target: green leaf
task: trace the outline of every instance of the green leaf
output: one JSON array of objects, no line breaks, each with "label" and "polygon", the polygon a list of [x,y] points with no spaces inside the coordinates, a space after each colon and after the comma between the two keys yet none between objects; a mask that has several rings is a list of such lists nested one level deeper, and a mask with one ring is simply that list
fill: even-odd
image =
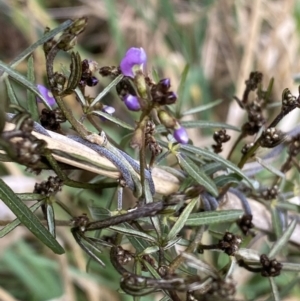
[{"label": "green leaf", "polygon": [[[191,213],[185,223],[186,226],[196,226],[213,224],[227,222],[234,222],[245,213],[241,210],[228,210],[226,211],[221,211],[205,212]],[[170,220],[176,220],[179,219],[175,217],[171,217]]]},{"label": "green leaf", "polygon": [[100,94],[98,94],[90,105],[91,108],[105,96],[109,91],[121,81],[124,76],[125,75],[121,74],[117,77],[107,86],[105,88]]},{"label": "green leaf", "polygon": [[181,75],[181,78],[179,87],[177,91],[178,99],[176,103],[176,117],[179,118],[180,118],[181,109],[183,102],[183,98],[187,76],[189,72],[189,65],[187,64],[184,69]]},{"label": "green leaf", "polygon": [[185,208],[178,218],[168,234],[166,240],[173,240],[184,226],[185,226],[185,223],[193,209],[197,203],[199,199],[198,197],[193,199],[192,200]]},{"label": "green leaf", "polygon": [[257,162],[261,165],[266,169],[275,175],[279,176],[280,178],[285,179],[286,177],[284,173],[277,169],[269,163],[265,162],[260,158],[256,157]]},{"label": "green leaf", "polygon": [[231,174],[226,175],[222,175],[215,178],[214,179],[215,184],[219,187],[222,187],[226,185],[227,184],[231,184],[236,183],[236,184],[240,183],[241,179],[241,177],[234,173]]},{"label": "green leaf", "polygon": [[87,105],[86,100],[80,89],[77,87],[74,91],[77,96],[77,97],[80,101],[82,106],[85,107]]},{"label": "green leaf", "polygon": [[57,254],[63,254],[64,250],[55,239],[48,230],[44,227],[40,221],[30,210],[15,194],[11,189],[1,178],[0,180],[0,197],[2,200],[28,229],[30,231],[39,239],[52,250]]},{"label": "green leaf", "polygon": [[282,270],[285,271],[289,271],[300,272],[300,264],[298,263],[282,263]]},{"label": "green leaf", "polygon": [[111,115],[101,111],[93,111],[90,113],[103,117],[108,120],[126,129],[133,130],[134,130],[134,127],[127,123]]},{"label": "green leaf", "polygon": [[188,152],[188,153],[192,153],[193,155],[197,154],[214,161],[219,162],[226,167],[237,173],[239,175],[249,183],[251,187],[253,187],[251,179],[246,176],[236,165],[231,162],[212,152],[208,150],[204,150],[200,148],[190,145],[180,145],[180,148]]},{"label": "green leaf", "polygon": [[52,109],[51,108],[46,100],[43,96],[38,90],[36,86],[32,83],[25,77],[21,74],[7,65],[0,61],[0,70],[7,72],[8,75],[14,80],[18,82],[26,88],[33,92],[34,94],[40,98],[48,109]]},{"label": "green leaf", "polygon": [[199,168],[189,159],[184,157],[181,153],[177,153],[176,156],[180,165],[182,168],[184,170],[198,183],[206,188],[212,195],[217,196],[218,196],[218,191],[216,186],[212,179],[210,178]]},{"label": "green leaf", "polygon": [[188,110],[182,113],[182,117],[183,116],[189,115],[201,112],[214,107],[220,104],[223,100],[222,99],[218,99],[214,101],[207,104],[201,105]]},{"label": "green leaf", "polygon": [[[4,237],[5,235],[9,233],[13,230],[22,223],[21,222],[17,217],[16,219],[12,221],[12,222],[8,224],[0,230],[0,238]],[[30,207],[29,208],[31,212],[35,212],[43,203],[42,202],[38,202],[36,203]]]},{"label": "green leaf", "polygon": [[273,300],[276,301],[281,301],[281,299],[279,293],[278,288],[275,282],[275,279],[273,277],[269,277],[268,279],[270,283],[272,294],[273,296]]},{"label": "green leaf", "polygon": [[14,104],[19,106],[21,104],[18,101],[18,100],[16,96],[13,88],[10,82],[9,78],[5,78],[4,81],[6,86],[7,94],[11,104]]},{"label": "green leaf", "polygon": [[[237,131],[240,131],[240,128],[230,125],[225,123],[208,121],[198,120],[193,120],[189,121],[181,121],[180,123],[183,127],[188,128],[222,128],[229,129]],[[165,127],[162,125],[160,125],[156,127],[156,132],[159,133],[166,131]]]},{"label": "green leaf", "polygon": [[53,237],[56,237],[55,228],[55,217],[54,210],[52,204],[46,204],[47,220],[48,229],[50,233],[51,233]]},{"label": "green leaf", "polygon": [[[50,31],[44,35],[36,42],[26,49],[15,58],[9,65],[9,67],[13,68],[15,67],[29,55],[38,47],[46,42],[51,39],[59,33],[63,31],[69,27],[73,24],[73,20],[68,20],[66,21],[56,28]],[[1,80],[5,75],[2,75],[0,79]]]},{"label": "green leaf", "polygon": [[270,251],[268,255],[269,258],[272,258],[276,256],[282,249],[282,248],[286,246],[297,224],[297,220],[295,219],[291,221],[291,222],[281,237],[275,242]]},{"label": "green leaf", "polygon": [[278,209],[274,206],[271,205],[271,212],[272,224],[277,240],[282,234],[282,222],[281,222]]},{"label": "green leaf", "polygon": [[150,235],[149,235],[145,233],[131,228],[120,226],[110,226],[109,228],[112,230],[117,232],[129,236],[129,235],[134,236],[138,238],[141,238],[150,241],[154,243],[156,242],[156,239]]},{"label": "green leaf", "polygon": [[16,194],[18,197],[19,198],[23,201],[27,201],[40,200],[47,198],[45,197],[47,196],[35,193],[16,193]]},{"label": "green leaf", "polygon": [[[38,121],[39,119],[39,115],[36,98],[34,94],[34,93],[29,90],[27,90],[27,106],[29,113],[30,111],[31,116],[34,121]],[[28,60],[27,67],[27,78],[29,82],[34,83],[35,83],[34,65],[33,56],[31,55]]]}]

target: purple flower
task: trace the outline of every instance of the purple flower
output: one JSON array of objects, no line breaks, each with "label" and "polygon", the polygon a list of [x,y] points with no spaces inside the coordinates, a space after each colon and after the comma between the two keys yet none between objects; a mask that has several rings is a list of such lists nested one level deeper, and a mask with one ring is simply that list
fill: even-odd
[{"label": "purple flower", "polygon": [[139,111],[141,108],[139,101],[137,97],[130,94],[128,94],[123,97],[123,100],[128,109],[132,111]]},{"label": "purple flower", "polygon": [[106,113],[111,115],[115,112],[115,108],[107,105],[103,105],[103,107],[102,111]]},{"label": "purple flower", "polygon": [[120,68],[123,74],[126,76],[134,78],[135,76],[135,71],[140,70],[142,70],[143,66],[143,64],[147,62],[147,57],[145,52],[143,48],[137,48],[131,47],[126,53],[120,64]]},{"label": "purple flower", "polygon": [[173,135],[175,139],[178,143],[185,144],[187,144],[189,140],[188,135],[185,129],[185,128],[180,125],[179,126],[178,128],[174,130]]},{"label": "purple flower", "polygon": [[[41,94],[45,98],[47,102],[50,106],[54,106],[56,104],[55,97],[54,99],[53,95],[50,90],[45,87],[46,86],[41,85],[37,85],[37,88]],[[39,98],[37,98],[38,103],[43,101]]]}]

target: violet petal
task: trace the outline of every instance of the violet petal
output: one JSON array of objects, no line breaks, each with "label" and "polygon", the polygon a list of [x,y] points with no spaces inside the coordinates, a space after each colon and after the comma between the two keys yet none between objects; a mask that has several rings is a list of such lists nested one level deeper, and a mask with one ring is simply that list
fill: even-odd
[{"label": "violet petal", "polygon": [[[54,106],[56,103],[55,99],[52,94],[51,91],[44,86],[42,85],[37,85],[37,88],[39,91],[43,96],[46,100],[47,102],[50,106]],[[37,101],[40,102],[42,102],[42,100],[38,97],[37,96]]]},{"label": "violet petal", "polygon": [[143,48],[137,48],[131,47],[126,53],[120,64],[120,68],[123,74],[126,76],[134,78],[134,74],[133,69],[136,65],[140,66],[141,70],[143,68],[143,64],[147,62],[147,57],[145,52]]},{"label": "violet petal", "polygon": [[139,111],[141,108],[139,101],[137,97],[130,94],[127,94],[127,95],[123,97],[124,102],[128,109],[132,111]]}]

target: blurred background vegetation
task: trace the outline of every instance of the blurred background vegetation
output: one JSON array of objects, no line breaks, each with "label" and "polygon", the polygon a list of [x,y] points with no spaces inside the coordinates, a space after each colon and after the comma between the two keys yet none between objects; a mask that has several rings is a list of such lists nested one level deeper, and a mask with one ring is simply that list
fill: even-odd
[{"label": "blurred background vegetation", "polygon": [[[196,119],[221,121],[240,126],[244,114],[232,99],[233,95],[242,96],[245,81],[252,70],[258,70],[263,72],[265,87],[271,77],[275,78],[272,99],[274,103],[280,101],[282,90],[287,87],[297,95],[297,80],[300,76],[299,44],[300,30],[300,0],[268,0],[127,0],[61,0],[0,0],[0,59],[7,64],[22,51],[41,36],[46,26],[53,28],[67,19],[83,16],[87,16],[89,20],[85,32],[80,35],[77,48],[83,58],[94,59],[101,66],[118,65],[127,48],[134,46],[144,48],[148,56],[147,68],[150,73],[154,68],[161,78],[170,76],[172,85],[175,91],[179,85],[181,73],[187,63],[190,67],[182,101],[185,108],[211,103],[220,98],[223,102],[212,110],[191,117]],[[87,257],[75,242],[68,229],[58,229],[58,237],[68,251],[66,255],[60,256],[54,254],[34,239],[28,231],[20,227],[1,240],[0,259],[0,300],[7,301],[21,300],[32,301],[52,300],[61,301],[85,300],[89,301],[120,300],[133,300],[128,296],[117,293],[120,275],[112,268],[104,254],[103,260],[108,262],[105,269],[90,261],[87,274]],[[88,205],[109,203],[112,196],[99,192],[88,192],[78,193],[78,189],[65,188],[57,197],[69,204],[75,204],[74,211],[79,214],[88,211]],[[23,167],[13,164],[5,163],[0,165],[0,174],[15,191],[32,192],[36,178],[25,172]],[[269,292],[268,283],[247,273],[238,276],[242,285],[239,289],[238,299],[257,300],[257,296]],[[41,47],[34,54],[36,83],[45,83],[45,61]],[[189,130],[190,136],[196,146],[208,146],[212,144],[212,139],[208,132],[197,130]],[[109,95],[104,101],[116,108],[116,116],[131,123],[134,115],[125,115],[121,102],[113,95]],[[290,116],[282,126],[284,130],[291,129],[299,120],[298,111]],[[124,134],[120,131],[114,131],[108,124],[103,127],[119,142]],[[101,84],[90,90],[91,96],[95,96],[109,82],[100,78]],[[13,218],[0,203],[0,220],[9,220]],[[299,288],[294,288],[287,300],[299,300],[300,296]],[[68,58],[63,56],[57,63],[57,68],[62,64],[69,65]],[[16,87],[19,98],[26,100],[26,92]],[[26,73],[27,64],[24,62],[18,66],[18,71]],[[0,85],[1,102],[5,101],[4,85]],[[69,100],[76,111],[76,101],[71,96]],[[225,156],[234,140],[233,137],[224,152]],[[37,177],[38,181],[46,179],[47,175],[43,174]],[[281,286],[291,281],[290,277],[282,280]],[[142,297],[142,300],[152,300],[152,297]]]}]

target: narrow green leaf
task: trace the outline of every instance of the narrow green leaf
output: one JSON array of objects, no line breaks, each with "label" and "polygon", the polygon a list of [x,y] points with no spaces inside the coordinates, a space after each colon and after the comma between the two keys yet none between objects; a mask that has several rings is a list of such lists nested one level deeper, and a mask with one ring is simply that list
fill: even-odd
[{"label": "narrow green leaf", "polygon": [[[188,128],[222,128],[229,129],[237,131],[240,131],[240,128],[230,125],[225,123],[208,121],[202,120],[192,120],[188,121],[181,121],[180,123],[183,127]],[[156,127],[156,132],[159,133],[166,131],[165,127],[162,125],[160,125]]]},{"label": "narrow green leaf", "polygon": [[[50,31],[44,35],[36,42],[26,49],[15,58],[9,65],[12,69],[15,67],[29,55],[38,47],[46,42],[51,39],[59,33],[63,31],[72,25],[73,21],[72,20],[68,20],[66,21],[56,28]],[[3,77],[5,77],[5,74],[1,76],[0,81]],[[1,75],[1,71],[0,74]]]},{"label": "narrow green leaf", "polygon": [[271,216],[273,229],[275,233],[276,237],[276,239],[280,239],[279,238],[282,234],[282,223],[280,219],[279,213],[277,207],[273,206],[271,206]]},{"label": "narrow green leaf", "polygon": [[109,228],[112,230],[122,234],[127,235],[135,236],[135,237],[144,239],[150,241],[154,243],[156,242],[156,239],[150,235],[147,234],[143,232],[133,229],[127,228],[129,227],[115,226],[110,226]]},{"label": "narrow green leaf", "polygon": [[2,200],[20,220],[33,234],[52,250],[57,254],[63,254],[64,250],[55,239],[48,230],[44,227],[40,221],[30,210],[15,194],[11,189],[1,178],[0,181],[0,197]]},{"label": "narrow green leaf", "polygon": [[46,100],[43,96],[38,90],[36,86],[32,83],[25,77],[21,74],[7,65],[0,61],[0,70],[7,72],[7,73],[11,78],[19,83],[31,91],[42,100],[45,105],[48,109],[52,109],[51,108]]},{"label": "narrow green leaf", "polygon": [[130,130],[134,130],[134,127],[127,123],[111,115],[101,111],[92,111],[91,113],[105,118],[106,119],[122,127]]},{"label": "narrow green leaf", "polygon": [[161,279],[161,277],[154,267],[151,264],[145,260],[143,260],[143,263],[155,279]]},{"label": "narrow green leaf", "polygon": [[300,264],[298,263],[282,263],[282,270],[287,271],[289,271],[300,272]]},{"label": "narrow green leaf", "polygon": [[240,183],[240,179],[241,177],[234,173],[226,175],[222,175],[215,178],[214,179],[215,184],[219,187],[221,187],[225,186],[225,185],[230,183],[231,184],[236,183],[236,184]]},{"label": "narrow green leaf", "polygon": [[[213,224],[227,222],[234,222],[245,213],[241,210],[228,210],[226,211],[221,211],[205,212],[191,213],[185,223],[186,226],[196,226]],[[170,220],[175,220],[179,219],[175,217],[171,217]]]},{"label": "narrow green leaf", "polygon": [[35,193],[16,193],[16,194],[22,201],[26,201],[41,200],[46,198],[46,196],[44,195],[39,194]]},{"label": "narrow green leaf", "polygon": [[184,157],[181,153],[177,153],[176,156],[180,165],[182,168],[184,170],[198,183],[206,188],[212,195],[217,196],[218,196],[218,190],[215,184],[211,178],[210,178],[199,168],[189,159]]},{"label": "narrow green leaf", "polygon": [[[13,230],[18,226],[20,225],[21,221],[17,218],[10,223],[4,227],[0,230],[0,238],[4,237],[5,235],[9,233]],[[29,208],[31,212],[35,212],[43,203],[42,202],[38,202],[36,203],[30,207]]]},{"label": "narrow green leaf", "polygon": [[185,226],[185,223],[193,209],[197,203],[199,199],[200,198],[194,198],[185,208],[178,218],[168,234],[166,240],[173,240],[184,226]]},{"label": "narrow green leaf", "polygon": [[275,279],[273,277],[269,277],[268,279],[270,283],[272,294],[273,296],[273,300],[276,301],[281,301],[281,299],[279,293],[278,288],[275,282]]},{"label": "narrow green leaf", "polygon": [[[149,217],[153,226],[158,237],[161,237],[162,235],[161,223],[158,215],[154,215]],[[152,194],[150,190],[149,184],[148,181],[145,181],[144,184],[144,190],[146,203],[150,203],[154,202]]]},{"label": "narrow green leaf", "polygon": [[187,261],[187,265],[194,268],[198,271],[200,271],[216,279],[219,277],[218,272],[215,268],[211,266],[202,260],[189,253],[187,253],[183,252],[182,255],[186,260]]},{"label": "narrow green leaf", "polygon": [[16,96],[13,88],[10,82],[9,78],[5,78],[4,80],[6,87],[7,94],[11,104],[20,105]]},{"label": "narrow green leaf", "polygon": [[77,87],[74,91],[77,96],[77,97],[81,103],[84,108],[86,105],[86,100],[80,89]]},{"label": "narrow green leaf", "polygon": [[46,205],[47,219],[47,223],[49,232],[51,233],[54,238],[56,237],[55,228],[55,217],[54,210],[52,204],[48,204]]},{"label": "narrow green leaf", "polygon": [[[293,279],[288,283],[287,283],[280,289],[280,293],[279,294],[281,299],[279,300],[286,300],[283,298],[290,294],[294,286],[298,285],[300,281],[300,277],[297,277]],[[266,301],[274,301],[274,300],[273,296],[270,296]]]},{"label": "narrow green leaf", "polygon": [[159,250],[159,246],[155,245],[156,246],[151,246],[147,248],[142,252],[138,254],[139,256],[152,254],[158,252]]},{"label": "narrow green leaf", "polygon": [[275,175],[279,176],[280,178],[285,179],[286,177],[284,173],[277,169],[269,163],[265,162],[260,158],[256,157],[257,162],[261,165],[266,169]]},{"label": "narrow green leaf", "polygon": [[184,69],[181,75],[181,78],[179,87],[177,91],[178,99],[176,103],[176,117],[179,118],[180,118],[181,108],[183,103],[183,99],[185,87],[187,76],[189,72],[189,65],[187,64]]},{"label": "narrow green leaf", "polygon": [[[26,99],[28,111],[30,112],[31,116],[34,121],[38,121],[39,119],[39,114],[37,105],[36,98],[35,94],[29,90],[27,90],[27,101]],[[28,60],[27,67],[27,78],[29,82],[34,83],[35,83],[34,64],[33,56],[31,55]]]},{"label": "narrow green leaf", "polygon": [[248,182],[252,188],[252,183],[251,179],[246,176],[236,165],[231,162],[212,152],[208,150],[204,150],[200,148],[190,145],[180,145],[181,149],[193,154],[193,155],[197,154],[214,161],[219,162],[223,165],[235,172]]},{"label": "narrow green leaf", "polygon": [[297,220],[295,219],[291,221],[291,222],[283,234],[273,245],[268,255],[269,258],[273,258],[274,257],[282,250],[282,248],[286,246],[297,224]]},{"label": "narrow green leaf", "polygon": [[183,116],[189,115],[201,112],[207,110],[216,106],[220,104],[223,100],[222,99],[218,99],[214,101],[207,104],[201,105],[188,110],[182,113]]},{"label": "narrow green leaf", "polygon": [[121,81],[124,76],[122,74],[117,77],[107,86],[105,88],[100,94],[98,94],[90,105],[90,107],[92,107],[104,97],[109,91]]}]

